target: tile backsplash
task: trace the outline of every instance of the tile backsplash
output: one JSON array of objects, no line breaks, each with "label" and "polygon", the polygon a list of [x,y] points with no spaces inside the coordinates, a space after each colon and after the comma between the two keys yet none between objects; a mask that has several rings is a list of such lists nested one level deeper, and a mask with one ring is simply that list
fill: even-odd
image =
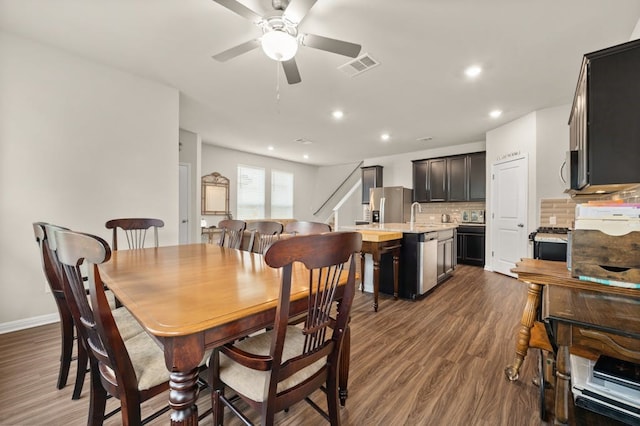
[{"label": "tile backsplash", "polygon": [[451,222],[458,223],[462,222],[462,210],[485,210],[485,202],[462,202],[448,203],[444,202],[442,203],[421,203],[422,212],[416,212],[416,223],[426,223],[441,222],[441,214],[450,214]]},{"label": "tile backsplash", "polygon": [[627,203],[640,203],[640,186],[636,186],[624,191],[613,194],[597,195],[590,198],[584,197],[579,198],[545,199],[540,199],[540,219],[539,226],[544,227],[573,227],[575,216],[575,208],[576,204],[585,203],[591,200],[598,200],[600,201],[612,199],[621,199]]},{"label": "tile backsplash", "polygon": [[575,209],[576,203],[573,199],[568,198],[564,199],[540,199],[540,221],[539,226],[544,227],[572,227],[575,215]]}]

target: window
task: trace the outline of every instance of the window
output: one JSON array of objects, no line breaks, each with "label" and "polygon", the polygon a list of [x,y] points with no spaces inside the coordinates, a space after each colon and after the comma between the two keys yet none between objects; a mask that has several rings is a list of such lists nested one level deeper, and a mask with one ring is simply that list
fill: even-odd
[{"label": "window", "polygon": [[239,219],[260,219],[265,217],[265,169],[238,165],[238,172],[237,209],[237,214]]},{"label": "window", "polygon": [[271,218],[293,218],[293,174],[274,170],[271,177]]}]

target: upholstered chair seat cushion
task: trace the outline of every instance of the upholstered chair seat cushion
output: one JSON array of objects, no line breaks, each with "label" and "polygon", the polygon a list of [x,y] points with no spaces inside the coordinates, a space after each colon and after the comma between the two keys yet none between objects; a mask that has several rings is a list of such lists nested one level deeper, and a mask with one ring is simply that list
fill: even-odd
[{"label": "upholstered chair seat cushion", "polygon": [[[266,398],[265,386],[270,376],[270,371],[258,371],[243,366],[231,360],[221,352],[220,357],[220,379],[231,388],[255,401],[263,402]],[[272,330],[267,332],[252,336],[235,343],[234,346],[244,351],[258,355],[269,355],[272,336]],[[282,363],[303,353],[304,337],[300,331],[293,326],[288,326],[287,335],[284,345]],[[277,392],[281,392],[293,387],[310,377],[322,368],[326,363],[326,356],[279,383],[277,387]]]},{"label": "upholstered chair seat cushion", "polygon": [[138,382],[138,390],[146,390],[160,384],[168,381],[170,374],[165,365],[164,354],[162,350],[152,338],[146,333],[141,333],[131,338],[123,340],[132,363]]},{"label": "upholstered chair seat cushion", "polygon": [[[164,357],[164,353],[158,345],[146,332],[142,332],[128,339],[123,339],[135,373],[138,380],[138,391],[147,390],[168,381],[170,374],[165,365]],[[104,376],[109,378],[108,381],[115,381],[114,371],[102,363],[100,367]],[[199,365],[204,365],[211,355],[211,351],[207,351]]]},{"label": "upholstered chair seat cushion", "polygon": [[141,325],[139,323],[130,313],[125,307],[123,307],[112,310],[112,314],[118,328],[121,336],[123,340],[127,340],[141,333],[145,332]]}]

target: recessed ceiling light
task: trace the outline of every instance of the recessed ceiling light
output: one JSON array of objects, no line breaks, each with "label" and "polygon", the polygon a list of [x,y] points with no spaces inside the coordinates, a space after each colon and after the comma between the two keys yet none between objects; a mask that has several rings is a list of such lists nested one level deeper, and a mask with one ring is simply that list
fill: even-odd
[{"label": "recessed ceiling light", "polygon": [[303,157],[304,159],[308,159],[310,157],[306,154],[304,154]]},{"label": "recessed ceiling light", "polygon": [[272,146],[268,146],[268,148],[266,148],[270,151],[273,151],[274,149],[274,147]]},{"label": "recessed ceiling light", "polygon": [[382,141],[388,141],[390,139],[390,135],[387,133],[382,133],[380,137]]},{"label": "recessed ceiling light", "polygon": [[332,116],[336,119],[342,119],[344,115],[343,111],[339,110],[336,110],[332,112]]},{"label": "recessed ceiling light", "polygon": [[501,116],[502,115],[502,111],[500,110],[494,110],[489,113],[490,117],[495,118],[497,118]]},{"label": "recessed ceiling light", "polygon": [[465,75],[470,78],[474,78],[478,76],[482,71],[482,67],[475,65],[468,67],[465,71]]}]

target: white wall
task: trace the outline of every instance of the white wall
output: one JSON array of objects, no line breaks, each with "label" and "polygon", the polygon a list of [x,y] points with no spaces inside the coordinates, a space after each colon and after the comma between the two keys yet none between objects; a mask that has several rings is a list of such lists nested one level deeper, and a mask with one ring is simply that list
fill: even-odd
[{"label": "white wall", "polygon": [[[350,175],[353,171],[357,177],[361,177],[361,171],[359,167],[359,163],[355,163],[348,163],[331,166],[319,166],[317,172],[316,185],[314,197],[314,211],[316,211]],[[351,188],[344,188],[344,194]]]},{"label": "white wall", "polygon": [[[539,213],[540,199],[551,198],[569,198],[569,194],[563,194],[566,187],[560,177],[560,169],[566,157],[566,153],[569,149],[569,130],[568,121],[571,105],[568,104],[536,111],[536,154],[537,170],[535,187],[536,193],[536,218],[539,222]],[[564,174],[566,179],[568,175],[568,171],[565,165]]]},{"label": "white wall", "polygon": [[640,38],[640,19],[639,19],[635,27],[629,40],[634,40]]},{"label": "white wall", "polygon": [[[300,220],[313,220],[313,213],[319,206],[316,201],[318,167],[242,152],[211,145],[202,143],[201,174],[206,175],[213,172],[217,172],[230,179],[230,209],[234,218],[237,218],[237,166],[242,165],[265,168],[266,186],[266,217],[270,218],[270,197],[271,171],[275,170],[294,173],[294,218]],[[209,226],[217,224],[223,218],[219,216],[204,216]],[[286,218],[273,218],[277,220]]]},{"label": "white wall", "polygon": [[32,221],[45,221],[99,235],[110,241],[110,235],[104,227],[106,220],[117,217],[149,216],[163,219],[166,225],[159,235],[161,244],[176,244],[178,240],[178,92],[174,89],[74,56],[68,53],[0,32],[0,236],[0,285],[5,296],[0,302],[0,332],[57,318],[53,297],[45,292],[45,281],[32,228]]}]

